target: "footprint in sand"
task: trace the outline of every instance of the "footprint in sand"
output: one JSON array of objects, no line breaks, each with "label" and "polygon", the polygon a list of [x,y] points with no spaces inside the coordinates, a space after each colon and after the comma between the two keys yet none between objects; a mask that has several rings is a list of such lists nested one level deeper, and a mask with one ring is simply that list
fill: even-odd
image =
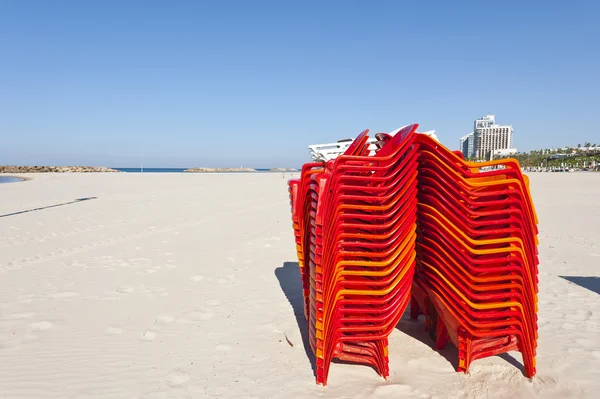
[{"label": "footprint in sand", "polygon": [[169,324],[173,323],[175,319],[172,316],[168,315],[161,315],[156,318],[156,322],[164,324]]},{"label": "footprint in sand", "polygon": [[151,331],[146,331],[142,334],[142,338],[148,341],[151,341],[155,339],[157,334]]},{"label": "footprint in sand", "polygon": [[204,279],[205,278],[201,275],[198,275],[190,277],[190,280],[194,282],[198,282]]},{"label": "footprint in sand", "polygon": [[184,322],[188,322],[203,321],[210,320],[213,316],[212,312],[211,312],[206,308],[199,306],[192,309],[191,311],[187,312],[182,320]]},{"label": "footprint in sand", "polygon": [[40,322],[30,323],[31,328],[36,331],[41,331],[48,330],[52,328],[52,323],[51,323],[47,321],[42,321]]},{"label": "footprint in sand", "polygon": [[567,318],[572,320],[585,321],[589,320],[593,314],[590,310],[578,309],[576,312],[572,313],[566,315]]},{"label": "footprint in sand", "polygon": [[236,276],[233,274],[229,274],[227,275],[218,277],[216,281],[219,283],[223,284],[230,283],[234,283],[235,281]]},{"label": "footprint in sand", "polygon": [[105,332],[108,335],[119,335],[123,333],[123,330],[120,328],[114,327],[110,327],[106,329]]},{"label": "footprint in sand", "polygon": [[216,350],[220,352],[227,352],[231,351],[231,346],[226,344],[220,344],[215,347],[215,351]]},{"label": "footprint in sand", "polygon": [[207,305],[212,306],[216,306],[220,305],[220,301],[219,300],[211,299],[212,300],[207,300],[206,303]]},{"label": "footprint in sand", "polygon": [[195,321],[203,321],[210,320],[213,316],[214,315],[210,312],[203,312],[193,311],[195,312],[190,312],[187,316],[190,320]]},{"label": "footprint in sand", "polygon": [[187,383],[190,379],[190,378],[189,374],[184,372],[180,370],[178,370],[171,372],[166,378],[166,382],[169,386],[174,387],[178,387],[183,385]]},{"label": "footprint in sand", "polygon": [[129,259],[127,263],[131,266],[134,267],[147,267],[151,266],[152,262],[152,260],[147,258],[132,258],[134,259]]},{"label": "footprint in sand", "polygon": [[134,291],[134,287],[128,286],[124,285],[126,286],[121,286],[116,288],[116,291],[120,293],[130,293]]},{"label": "footprint in sand", "polygon": [[88,299],[95,300],[103,302],[116,301],[121,300],[121,297],[113,291],[109,291],[104,293],[104,296],[90,296],[86,298]]},{"label": "footprint in sand", "polygon": [[533,383],[535,388],[538,393],[541,393],[542,390],[548,390],[548,389],[552,390],[556,388],[558,384],[556,378],[549,376],[537,375],[535,379],[533,379]]},{"label": "footprint in sand", "polygon": [[168,269],[173,269],[177,267],[177,266],[174,262],[169,260],[165,266]]},{"label": "footprint in sand", "polygon": [[81,294],[74,292],[64,292],[60,293],[57,293],[48,295],[50,299],[51,298],[54,299],[69,298],[78,296]]}]

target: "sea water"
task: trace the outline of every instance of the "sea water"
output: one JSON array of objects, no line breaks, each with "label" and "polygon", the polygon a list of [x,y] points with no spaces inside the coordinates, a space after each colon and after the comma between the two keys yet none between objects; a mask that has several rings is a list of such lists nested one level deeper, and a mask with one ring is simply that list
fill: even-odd
[{"label": "sea water", "polygon": [[5,183],[19,182],[23,180],[23,179],[18,178],[10,176],[0,176],[0,184]]},{"label": "sea water", "polygon": [[122,172],[135,173],[145,172],[152,173],[180,173],[184,172],[187,168],[143,168],[143,170],[142,171],[139,167],[137,168],[112,168],[114,169]]},{"label": "sea water", "polygon": [[[182,173],[188,168],[143,168],[143,170],[140,168],[120,168],[116,167],[112,169],[114,169],[122,172],[135,173],[145,172],[150,173]],[[270,169],[256,169],[257,172],[268,172]],[[243,173],[248,173],[247,171]]]}]

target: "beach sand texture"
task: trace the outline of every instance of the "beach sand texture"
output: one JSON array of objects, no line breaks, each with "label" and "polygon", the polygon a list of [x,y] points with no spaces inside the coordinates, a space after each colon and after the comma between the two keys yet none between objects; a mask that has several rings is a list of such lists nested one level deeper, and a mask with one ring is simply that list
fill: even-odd
[{"label": "beach sand texture", "polygon": [[[62,174],[34,175],[30,181],[0,185],[0,396],[8,398],[336,398],[594,398],[600,389],[600,173],[530,173],[531,187],[540,222],[539,342],[536,377],[531,382],[522,376],[519,353],[473,361],[468,375],[455,373],[456,351],[452,345],[436,353],[422,323],[404,317],[390,338],[390,377],[387,382],[366,366],[332,364],[328,387],[317,387],[299,326],[305,329],[300,278],[297,267],[286,183],[293,174],[119,174]],[[97,197],[74,203],[84,197]]]}]

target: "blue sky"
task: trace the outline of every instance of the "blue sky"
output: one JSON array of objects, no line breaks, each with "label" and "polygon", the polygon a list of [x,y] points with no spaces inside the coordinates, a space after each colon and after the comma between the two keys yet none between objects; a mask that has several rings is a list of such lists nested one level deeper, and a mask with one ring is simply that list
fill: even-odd
[{"label": "blue sky", "polygon": [[595,23],[600,7],[593,2],[495,2],[309,1],[62,1],[0,0],[0,164],[76,164],[118,166],[248,166],[257,167],[298,166],[309,160],[307,145],[351,137],[368,127],[374,132],[389,131],[404,124],[419,123],[423,130],[435,129],[443,144],[456,150],[459,137],[471,131],[473,120],[488,113],[495,113],[498,123],[514,125],[514,144],[519,150],[600,141],[597,116],[599,110],[600,26]]}]

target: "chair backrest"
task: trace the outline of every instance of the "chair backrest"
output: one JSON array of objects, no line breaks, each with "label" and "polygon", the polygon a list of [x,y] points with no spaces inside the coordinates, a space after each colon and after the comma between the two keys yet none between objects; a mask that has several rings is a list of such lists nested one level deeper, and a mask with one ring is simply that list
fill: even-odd
[{"label": "chair backrest", "polygon": [[386,145],[378,151],[375,155],[375,157],[383,157],[387,156],[393,152],[407,137],[415,132],[419,125],[417,124],[412,124],[406,126],[398,131],[393,137],[392,139],[388,141]]}]

